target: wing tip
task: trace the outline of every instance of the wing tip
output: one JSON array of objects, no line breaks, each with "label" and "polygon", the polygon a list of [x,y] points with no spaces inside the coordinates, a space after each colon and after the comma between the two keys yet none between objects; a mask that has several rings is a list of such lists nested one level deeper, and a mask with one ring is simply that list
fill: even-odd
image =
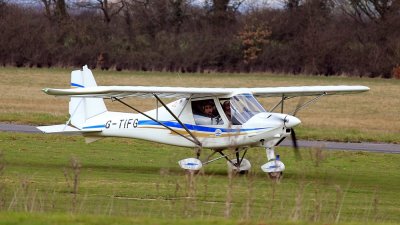
[{"label": "wing tip", "polygon": [[366,92],[366,91],[370,91],[370,88],[367,86],[359,86],[361,91]]}]

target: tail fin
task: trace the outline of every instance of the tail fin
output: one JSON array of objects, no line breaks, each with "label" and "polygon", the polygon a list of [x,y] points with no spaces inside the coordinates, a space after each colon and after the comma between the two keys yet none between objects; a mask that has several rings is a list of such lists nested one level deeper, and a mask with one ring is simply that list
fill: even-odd
[{"label": "tail fin", "polygon": [[[81,129],[87,120],[93,117],[108,111],[102,98],[91,98],[75,97],[71,97],[69,104],[70,124],[79,129]],[[85,65],[82,70],[78,70],[72,71],[71,76],[71,86],[78,88],[93,87],[97,86],[96,82],[90,69]]]}]

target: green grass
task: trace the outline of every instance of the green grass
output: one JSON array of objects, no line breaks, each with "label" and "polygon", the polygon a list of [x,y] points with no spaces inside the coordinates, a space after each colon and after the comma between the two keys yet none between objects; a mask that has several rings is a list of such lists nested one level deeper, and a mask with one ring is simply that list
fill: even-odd
[{"label": "green grass", "polygon": [[[194,177],[193,183],[189,182],[190,176],[178,168],[177,161],[195,155],[191,149],[167,146],[138,140],[108,138],[89,145],[84,144],[83,137],[34,134],[22,134],[2,132],[0,136],[0,166],[6,166],[0,173],[0,224],[189,224],[314,224],[367,224],[400,224],[400,184],[399,165],[400,155],[337,151],[319,151],[315,149],[302,149],[303,161],[296,162],[291,148],[277,148],[287,167],[284,178],[279,184],[272,183],[261,171],[259,166],[266,162],[264,149],[252,148],[246,157],[252,162],[252,172],[246,176],[236,176],[230,181],[226,171],[226,162],[222,160],[207,166],[202,173]],[[296,130],[297,136],[302,139],[385,142],[400,143],[400,120],[396,120],[399,113],[400,97],[399,80],[338,77],[297,76],[268,74],[182,74],[151,72],[128,72],[94,71],[98,83],[104,85],[150,85],[212,87],[319,85],[330,85],[345,84],[370,86],[371,92],[356,95],[324,97],[316,104],[297,114],[303,123]],[[0,121],[27,124],[51,124],[64,123],[67,119],[68,99],[45,96],[40,90],[45,87],[68,87],[70,69],[46,69],[2,68],[0,74],[2,81],[0,85]],[[77,159],[81,166],[75,173],[79,172],[77,190],[74,194],[74,169],[70,159]],[[146,110],[154,107],[154,101],[132,100],[132,104]],[[267,110],[277,99],[260,99]],[[289,112],[298,103],[297,98],[287,104],[284,111]],[[107,102],[109,109],[115,111],[127,110],[118,105]],[[226,219],[227,205],[231,205],[230,216]]]},{"label": "green grass", "polygon": [[1,122],[5,122],[19,124],[41,125],[56,124],[64,123],[69,119],[69,115],[65,115],[65,116],[42,113],[28,113],[17,112],[13,113],[1,113],[0,116],[0,120]]},{"label": "green grass", "polygon": [[[290,221],[275,224],[287,224],[291,221],[299,222],[294,224],[307,224],[314,221],[320,224],[330,224],[336,221],[347,223],[400,223],[400,200],[398,196],[400,189],[400,176],[398,172],[400,155],[358,152],[302,150],[303,160],[296,162],[291,148],[281,148],[277,150],[287,167],[284,178],[279,184],[272,183],[258,167],[265,162],[265,151],[260,148],[252,148],[246,157],[252,162],[252,172],[246,176],[235,176],[230,187],[226,169],[226,162],[222,160],[205,167],[204,173],[194,177],[194,185],[190,185],[189,176],[177,166],[177,160],[195,155],[192,149],[173,147],[138,140],[109,138],[87,145],[81,137],[37,134],[22,134],[2,132],[0,136],[0,149],[3,154],[1,162],[5,167],[0,176],[0,217],[4,216],[7,220],[0,219],[0,223],[15,223],[33,220],[39,223],[48,217],[55,223],[64,224],[68,223],[101,224],[114,218],[119,224],[132,223],[138,218],[138,223],[165,224],[172,220],[178,223],[197,222],[236,224],[244,221],[251,224],[267,224],[271,221]],[[77,159],[80,164],[77,194],[73,194],[74,178],[74,169],[71,165],[71,158]],[[226,203],[231,204],[229,220],[225,220]],[[228,195],[229,189],[232,194],[231,201]]]},{"label": "green grass", "polygon": [[[268,225],[327,225],[322,223],[291,221],[269,221],[265,222],[255,221],[247,221],[224,219],[180,219],[162,220],[155,218],[142,218],[126,217],[82,215],[60,214],[49,214],[41,213],[43,214],[34,213],[36,214],[16,213],[0,213],[0,224],[9,224],[7,225],[15,224],[22,225],[26,224],[33,225],[48,225],[60,224],[58,225],[84,224],[88,225],[92,224],[101,225],[101,224],[108,225],[142,224],[143,225],[181,225],[191,224],[214,225],[261,225],[259,224]],[[335,224],[342,225],[362,225],[366,223],[352,222],[341,222]],[[394,224],[392,223],[372,223],[381,225],[388,224]]]}]

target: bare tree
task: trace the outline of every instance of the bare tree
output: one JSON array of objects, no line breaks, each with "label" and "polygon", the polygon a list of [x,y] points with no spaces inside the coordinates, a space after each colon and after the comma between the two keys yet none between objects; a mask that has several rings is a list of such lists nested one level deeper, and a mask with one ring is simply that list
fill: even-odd
[{"label": "bare tree", "polygon": [[99,10],[103,13],[104,20],[106,23],[110,23],[113,17],[119,14],[126,5],[128,1],[126,0],[97,0],[95,1],[86,0],[82,1],[76,1],[75,4],[79,7],[87,8],[90,9]]},{"label": "bare tree", "polygon": [[212,0],[212,9],[215,11],[227,11],[229,10],[234,11],[238,10],[241,5],[246,1],[244,0]]},{"label": "bare tree", "polygon": [[39,1],[43,4],[45,11],[45,15],[52,23],[55,19],[58,22],[60,22],[68,18],[67,7],[65,0],[41,0]]},{"label": "bare tree", "polygon": [[292,10],[298,8],[300,6],[301,0],[284,0],[284,4],[287,9]]},{"label": "bare tree", "polygon": [[181,26],[183,22],[185,15],[183,7],[185,0],[169,0],[169,4],[171,8],[172,13],[171,18],[171,22],[175,28],[175,33],[178,34],[180,33]]},{"label": "bare tree", "polygon": [[400,1],[396,0],[335,0],[336,5],[340,6],[344,13],[350,16],[355,20],[360,23],[364,23],[369,21],[373,21],[378,23],[386,20],[389,15],[394,14],[398,14],[400,9]]}]

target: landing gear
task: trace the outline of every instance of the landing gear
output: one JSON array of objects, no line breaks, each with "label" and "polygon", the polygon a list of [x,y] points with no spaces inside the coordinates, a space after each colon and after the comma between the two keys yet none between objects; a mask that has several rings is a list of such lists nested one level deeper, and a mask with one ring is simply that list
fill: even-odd
[{"label": "landing gear", "polygon": [[230,173],[232,172],[236,174],[236,173],[241,174],[247,174],[249,171],[251,167],[250,161],[244,158],[240,159],[242,160],[235,160],[227,161],[228,171]]},{"label": "landing gear", "polygon": [[[247,148],[236,148],[233,153],[227,155],[221,150],[215,150],[207,157],[205,161],[200,161],[199,158],[190,158],[184,159],[178,162],[180,167],[192,173],[196,174],[202,167],[202,166],[220,159],[224,157],[227,161],[228,171],[230,173],[232,172],[236,174],[247,174],[251,168],[251,164],[249,160],[243,157],[247,154]],[[266,147],[266,153],[268,162],[261,166],[262,171],[268,174],[269,178],[273,180],[279,180],[283,177],[283,172],[285,169],[285,165],[280,160],[279,155],[275,155],[274,148],[272,147]],[[213,159],[209,159],[218,152],[221,156]],[[196,156],[199,157],[200,150],[196,150]],[[228,158],[232,155],[237,156],[234,159]],[[240,154],[242,150],[243,154]]]},{"label": "landing gear", "polygon": [[264,172],[268,173],[269,178],[272,180],[278,180],[282,178],[283,172],[285,170],[285,166],[280,160],[279,155],[275,155],[273,147],[266,147],[266,151],[268,162],[265,164],[261,166],[261,168]]},{"label": "landing gear", "polygon": [[[236,148],[232,154],[227,155],[221,150],[214,150],[204,161],[200,161],[199,157],[201,149],[197,149],[196,154],[196,158],[189,158],[181,160],[178,163],[182,169],[196,173],[202,168],[202,166],[223,158],[227,160],[228,167],[228,171],[237,173],[242,174],[247,174],[251,167],[251,163],[244,157],[247,152],[247,148]],[[212,159],[210,158],[218,152],[221,156]],[[228,156],[234,155],[235,153],[236,158],[231,160]],[[241,155],[241,151],[243,154]]]},{"label": "landing gear", "polygon": [[283,176],[283,172],[270,172],[272,173],[268,173],[269,178],[274,181],[279,181]]},{"label": "landing gear", "polygon": [[201,152],[201,148],[196,148],[196,158],[187,158],[179,161],[178,163],[181,168],[186,170],[188,172],[192,173],[197,174],[201,168],[202,168],[203,164],[199,159]]},{"label": "landing gear", "polygon": [[[225,155],[221,152],[220,153],[227,161],[228,171],[229,173],[234,172],[232,173],[246,174],[248,173],[251,167],[251,165],[250,161],[243,157],[245,156],[247,152],[247,148],[241,148],[243,149],[237,148],[235,150],[236,159],[230,159]],[[240,155],[240,151],[244,150],[242,151],[244,151],[242,155],[241,157]]]},{"label": "landing gear", "polygon": [[177,163],[181,166],[180,167],[186,170],[193,171],[197,171],[201,169],[202,167],[202,163],[199,159],[193,158],[188,158],[186,159],[181,160]]}]

